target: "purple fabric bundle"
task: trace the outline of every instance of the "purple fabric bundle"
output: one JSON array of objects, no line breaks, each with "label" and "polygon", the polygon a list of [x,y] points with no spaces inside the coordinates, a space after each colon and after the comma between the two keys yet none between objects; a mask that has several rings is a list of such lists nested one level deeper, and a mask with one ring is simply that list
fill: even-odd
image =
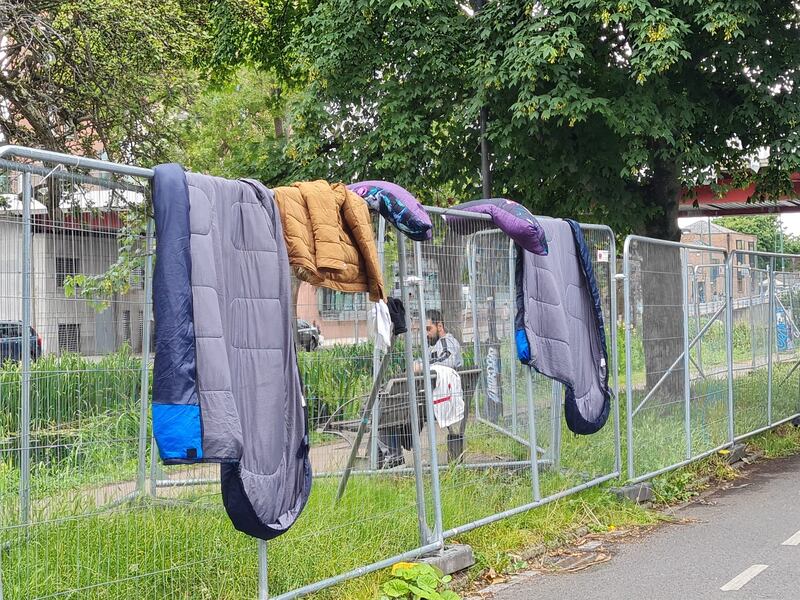
[{"label": "purple fabric bundle", "polygon": [[412,240],[419,241],[431,240],[432,234],[432,224],[428,215],[418,200],[405,189],[393,183],[384,181],[370,180],[347,185],[348,189],[365,199],[371,209],[379,213],[399,230]]},{"label": "purple fabric bundle", "polygon": [[[515,241],[517,245],[534,254],[543,256],[548,254],[548,245],[544,231],[536,218],[523,206],[511,200],[499,198],[476,200],[452,207],[455,210],[485,214],[489,215],[495,225]],[[455,215],[444,215],[447,222],[453,224],[464,221],[466,218]]]}]

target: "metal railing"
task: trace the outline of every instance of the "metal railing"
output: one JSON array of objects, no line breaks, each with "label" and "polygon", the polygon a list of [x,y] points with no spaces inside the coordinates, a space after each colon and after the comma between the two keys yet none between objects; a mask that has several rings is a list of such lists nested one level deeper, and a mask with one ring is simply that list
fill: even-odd
[{"label": "metal railing", "polygon": [[[698,246],[630,236],[625,241],[623,264],[625,287],[625,360],[628,482],[641,482],[727,448],[746,438],[798,417],[798,396],[797,345],[793,341],[800,333],[796,326],[797,286],[800,274],[793,270],[796,256]],[[697,280],[702,269],[717,269],[723,275],[724,291],[717,301],[699,303]],[[781,285],[777,285],[776,259],[792,266],[780,272]],[[632,298],[631,289],[640,289],[642,298]],[[753,268],[750,263],[765,263],[766,269]],[[778,411],[772,409],[778,397],[781,403]],[[780,330],[782,343],[776,344]]]},{"label": "metal railing", "polygon": [[[10,186],[0,198],[0,325],[31,332],[31,341],[1,348],[0,388],[0,600],[70,596],[85,598],[242,597],[290,599],[313,593],[409,559],[440,552],[450,538],[609,481],[641,481],[676,468],[798,416],[800,397],[800,257],[679,244],[631,236],[625,241],[622,274],[616,274],[615,234],[605,225],[583,225],[605,314],[613,399],[610,423],[594,436],[565,435],[562,411],[563,388],[517,362],[514,336],[516,247],[485,216],[427,207],[435,228],[431,242],[410,242],[379,220],[374,230],[387,288],[405,302],[409,328],[383,359],[368,339],[365,304],[297,284],[296,316],[310,324],[298,358],[310,411],[314,486],[305,514],[288,533],[268,545],[233,531],[220,502],[218,467],[211,465],[160,466],[150,432],[152,224],[134,241],[142,259],[141,275],[103,301],[66,289],[74,275],[101,275],[120,259],[124,207],[102,204],[115,195],[137,204],[147,200],[153,170],[18,147],[1,147],[0,166]],[[454,427],[437,426],[427,322],[431,308],[441,313],[447,331],[459,342],[466,417]],[[617,332],[617,281],[624,281],[624,337]],[[619,407],[619,370],[624,366],[625,404]],[[375,405],[367,412],[366,401],[374,387]],[[713,298],[711,279],[725,287]]]}]

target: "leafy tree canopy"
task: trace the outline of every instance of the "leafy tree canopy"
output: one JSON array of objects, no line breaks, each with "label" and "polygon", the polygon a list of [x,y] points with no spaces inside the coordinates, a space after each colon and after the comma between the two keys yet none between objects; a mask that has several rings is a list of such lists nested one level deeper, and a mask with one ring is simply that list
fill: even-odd
[{"label": "leafy tree canopy", "polygon": [[[445,0],[328,0],[319,3],[299,35],[310,78],[307,95],[293,123],[292,157],[318,174],[338,177],[385,176],[420,191],[450,184],[464,198],[477,195],[479,159],[476,115],[483,104],[489,108],[494,194],[519,199],[539,213],[595,218],[622,230],[633,229],[655,236],[678,239],[677,204],[682,187],[721,174],[734,175],[738,184],[755,179],[759,195],[770,197],[787,190],[789,173],[799,167],[796,152],[800,106],[797,100],[797,67],[800,62],[798,7],[787,0],[670,1],[653,3],[643,0],[546,0],[538,2],[490,2],[473,18],[459,4]],[[755,173],[745,168],[746,158],[763,146],[771,150],[770,166]]]},{"label": "leafy tree canopy", "polygon": [[251,68],[240,67],[223,82],[218,82],[200,95],[188,110],[184,121],[178,159],[192,170],[229,178],[250,177],[259,179],[268,185],[277,185],[294,181],[294,162],[284,159],[285,138],[281,130],[285,95],[276,94],[275,77]]},{"label": "leafy tree canopy", "polygon": [[189,3],[177,0],[34,0],[26,2],[0,0],[0,128],[0,136],[5,142],[92,155],[106,154],[114,160],[149,163],[164,159],[175,144],[175,113],[186,106],[187,96],[194,90],[194,79],[186,69],[193,63],[197,46],[204,43],[201,11]]}]

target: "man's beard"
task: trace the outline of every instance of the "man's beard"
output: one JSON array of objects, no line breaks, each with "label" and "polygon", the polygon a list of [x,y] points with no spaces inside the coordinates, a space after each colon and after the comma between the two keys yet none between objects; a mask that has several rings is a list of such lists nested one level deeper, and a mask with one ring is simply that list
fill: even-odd
[{"label": "man's beard", "polygon": [[437,334],[429,335],[427,337],[429,346],[433,346],[437,343],[440,338],[440,337],[437,332]]}]

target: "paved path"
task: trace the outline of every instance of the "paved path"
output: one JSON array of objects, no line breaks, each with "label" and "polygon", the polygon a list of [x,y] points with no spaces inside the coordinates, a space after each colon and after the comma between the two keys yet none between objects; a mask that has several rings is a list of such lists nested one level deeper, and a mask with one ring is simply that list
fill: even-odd
[{"label": "paved path", "polygon": [[787,600],[800,598],[800,456],[765,462],[749,468],[745,476],[735,481],[730,488],[707,497],[704,503],[696,503],[675,512],[675,517],[690,522],[666,525],[637,540],[606,545],[601,550],[613,553],[611,560],[575,573],[529,573],[513,578],[507,585],[488,587],[478,598],[498,600],[559,599],[624,600],[640,598],[650,600],[704,599],[725,600]]}]

